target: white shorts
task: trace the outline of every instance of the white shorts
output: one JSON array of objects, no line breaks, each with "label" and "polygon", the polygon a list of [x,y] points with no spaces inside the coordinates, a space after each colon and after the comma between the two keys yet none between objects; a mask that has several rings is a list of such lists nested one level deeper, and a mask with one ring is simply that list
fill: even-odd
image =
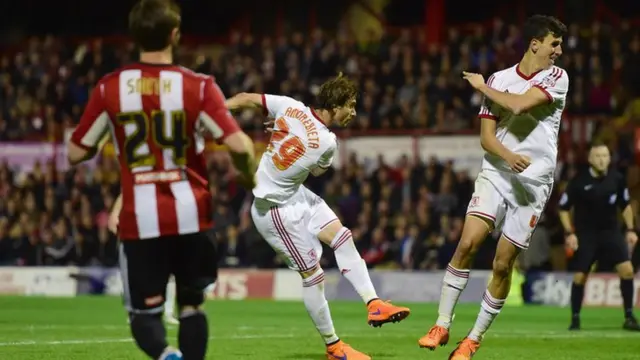
[{"label": "white shorts", "polygon": [[322,246],[317,235],[331,223],[339,219],[323,199],[302,185],[296,194],[284,205],[279,205],[257,197],[252,204],[251,213],[255,226],[261,235],[279,255],[283,256],[290,269],[300,272],[311,270],[319,263],[322,253]]},{"label": "white shorts", "polygon": [[518,247],[524,249],[528,248],[531,236],[538,222],[551,193],[553,183],[537,183],[520,176],[503,172],[483,169],[478,175],[475,184],[475,189],[467,210],[467,215],[473,215],[487,219],[494,223],[497,229],[502,229],[502,235],[509,241]]}]

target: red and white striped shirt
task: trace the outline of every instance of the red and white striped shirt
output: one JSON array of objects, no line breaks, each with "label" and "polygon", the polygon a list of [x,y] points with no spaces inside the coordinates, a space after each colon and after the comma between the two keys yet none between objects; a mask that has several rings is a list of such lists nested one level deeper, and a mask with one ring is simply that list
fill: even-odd
[{"label": "red and white striped shirt", "polygon": [[72,143],[88,150],[94,150],[105,133],[110,130],[121,167],[121,183],[123,206],[120,214],[119,237],[124,240],[145,239],[203,231],[212,227],[212,206],[204,155],[204,140],[200,131],[205,128],[217,139],[221,139],[240,130],[237,123],[224,105],[224,96],[212,77],[196,73],[178,66],[137,63],[118,70],[102,78],[93,91],[80,121],[71,138]]},{"label": "red and white striped shirt", "polygon": [[[531,165],[519,175],[527,178],[544,183],[553,181],[556,164],[559,130],[569,85],[569,79],[566,72],[559,67],[554,66],[527,76],[520,71],[517,64],[507,69],[494,73],[487,81],[487,85],[498,91],[507,92],[514,94],[523,94],[533,87],[540,89],[547,96],[548,102],[530,109],[526,112],[517,115],[486,99],[479,112],[479,117],[498,121],[496,137],[508,149],[518,154],[528,156],[532,161]],[[506,162],[497,156],[487,153],[482,164],[482,169],[497,170],[508,172],[513,172]]]}]

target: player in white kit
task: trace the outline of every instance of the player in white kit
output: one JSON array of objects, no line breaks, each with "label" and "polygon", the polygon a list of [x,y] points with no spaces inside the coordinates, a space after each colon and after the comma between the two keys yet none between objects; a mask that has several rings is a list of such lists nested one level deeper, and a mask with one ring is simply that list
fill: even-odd
[{"label": "player in white kit", "polygon": [[455,306],[467,283],[474,256],[482,242],[495,227],[502,227],[502,234],[498,242],[494,260],[492,278],[483,296],[480,313],[472,330],[451,354],[449,360],[469,360],[478,349],[482,337],[500,311],[510,290],[511,274],[517,255],[529,246],[530,238],[543,211],[552,189],[556,164],[558,134],[569,83],[567,72],[553,64],[562,53],[562,37],[566,32],[566,26],[557,19],[549,16],[535,15],[524,23],[523,36],[527,49],[520,63],[491,75],[486,84],[482,75],[464,72],[464,77],[474,88],[484,94],[485,100],[479,115],[481,119],[481,145],[486,152],[470,203],[460,241],[445,274],[436,325],[419,341],[419,346],[433,350],[438,346],[447,344]]},{"label": "player in white kit", "polygon": [[330,246],[334,251],[339,269],[367,304],[369,325],[376,327],[388,322],[401,321],[409,315],[410,309],[396,306],[378,299],[365,263],[356,249],[350,230],[343,226],[337,216],[321,198],[302,185],[310,173],[316,176],[323,174],[331,165],[338,146],[336,136],[327,127],[333,124],[347,125],[354,116],[357,91],[355,85],[345,77],[341,75],[322,84],[317,97],[318,108],[313,108],[286,96],[251,94],[240,94],[226,101],[230,110],[249,107],[262,107],[268,117],[274,119],[271,139],[266,151],[262,156],[257,172],[257,185],[253,191],[255,198],[251,210],[251,214],[257,229],[269,244],[287,260],[289,268],[301,273],[303,286],[303,299],[308,312],[327,345],[327,359],[370,359],[370,357],[353,349],[339,339],[335,332],[324,290],[324,273],[319,263],[322,253],[321,241]]}]

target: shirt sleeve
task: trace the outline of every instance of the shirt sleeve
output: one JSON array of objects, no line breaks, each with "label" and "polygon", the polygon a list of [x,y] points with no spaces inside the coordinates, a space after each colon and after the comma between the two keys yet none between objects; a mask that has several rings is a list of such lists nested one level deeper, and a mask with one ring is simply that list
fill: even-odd
[{"label": "shirt sleeve", "polygon": [[[482,101],[482,102],[478,116],[480,118],[482,118],[494,120],[498,121],[498,116],[491,111],[491,101],[485,96]],[[487,82],[487,86],[491,87],[495,89],[496,79],[495,73],[488,78]]]},{"label": "shirt sleeve", "polygon": [[202,84],[202,108],[200,114],[200,119],[204,127],[217,139],[223,139],[234,133],[240,131],[240,127],[235,119],[228,110],[225,105],[225,97],[221,90],[212,77],[207,77]]},{"label": "shirt sleeve", "polygon": [[336,151],[336,146],[332,146],[324,152],[320,157],[320,158],[318,162],[318,166],[324,169],[326,169],[330,167],[333,161]]},{"label": "shirt sleeve", "polygon": [[78,125],[73,132],[71,136],[70,141],[76,145],[86,150],[91,151],[96,149],[106,132],[109,131],[109,123],[110,119],[105,106],[104,95],[104,83],[99,83],[93,90]]},{"label": "shirt sleeve", "polygon": [[559,209],[562,211],[570,211],[574,204],[576,193],[575,189],[576,187],[575,183],[577,182],[575,178],[569,181],[565,190],[561,196],[559,203]]},{"label": "shirt sleeve", "polygon": [[618,183],[617,196],[617,204],[619,208],[623,210],[629,205],[630,201],[630,195],[626,180],[621,174],[619,177]]},{"label": "shirt sleeve", "polygon": [[541,82],[533,86],[542,90],[547,97],[550,104],[556,101],[564,101],[568,92],[569,86],[569,79],[567,73],[562,68],[555,67],[550,74],[543,78]]},{"label": "shirt sleeve", "polygon": [[291,102],[295,100],[285,96],[274,95],[266,94],[262,94],[262,108],[263,106],[265,116],[272,117],[276,117],[277,114],[284,111],[287,107],[291,106]]}]

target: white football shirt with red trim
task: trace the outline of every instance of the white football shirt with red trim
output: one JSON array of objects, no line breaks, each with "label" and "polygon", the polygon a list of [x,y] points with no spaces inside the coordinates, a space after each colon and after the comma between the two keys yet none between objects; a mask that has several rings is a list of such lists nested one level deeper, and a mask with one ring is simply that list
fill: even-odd
[{"label": "white football shirt with red trim", "polygon": [[[498,121],[496,137],[508,149],[518,154],[530,157],[532,161],[530,166],[519,175],[535,181],[546,182],[553,181],[558,148],[558,137],[562,115],[565,105],[569,84],[569,80],[566,71],[556,66],[525,76],[519,69],[518,64],[506,69],[495,73],[487,80],[487,84],[495,90],[517,94],[523,94],[533,87],[539,88],[547,96],[548,102],[533,108],[524,113],[516,115],[487,99],[483,101],[478,117]],[[507,163],[497,156],[487,153],[484,158],[482,168],[486,169],[512,172]]]},{"label": "white football shirt with red trim", "polygon": [[330,167],[337,150],[337,139],[334,133],[330,131],[317,114],[314,109],[290,97],[266,94],[261,96],[265,115],[275,120],[274,129],[267,149],[261,158],[257,172],[257,185],[253,190],[254,196],[278,204],[284,204],[295,194],[313,169],[317,167],[326,168]]}]

